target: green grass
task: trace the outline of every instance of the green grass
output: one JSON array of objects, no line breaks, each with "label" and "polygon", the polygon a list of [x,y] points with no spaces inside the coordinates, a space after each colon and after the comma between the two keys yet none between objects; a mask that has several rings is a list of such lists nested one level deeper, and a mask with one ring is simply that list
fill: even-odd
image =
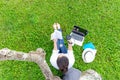
[{"label": "green grass", "polygon": [[[8,48],[19,51],[28,52],[32,50],[35,50],[40,47],[44,49],[46,51],[47,55],[46,54],[46,59],[51,69],[55,75],[60,75],[59,72],[54,69],[50,64],[49,60],[51,55],[52,49],[52,41],[50,41],[50,35],[53,31],[52,26],[54,22],[59,22],[61,25],[62,30],[63,28],[63,34],[64,38],[67,34],[69,34],[75,24],[76,25],[81,26],[81,27],[86,29],[90,32],[89,33],[85,38],[84,44],[88,42],[93,42],[97,50],[97,54],[95,59],[93,63],[87,64],[84,63],[81,57],[81,54],[83,50],[82,47],[76,46],[74,46],[74,52],[76,61],[74,65],[74,67],[79,69],[83,71],[90,68],[95,70],[102,75],[103,79],[104,80],[120,80],[120,47],[120,33],[119,35],[120,27],[120,0],[65,0],[13,0],[0,0],[0,49],[7,47]],[[45,79],[39,68],[36,64],[31,62],[9,61],[0,62],[0,80],[45,80]],[[65,43],[67,44],[66,40]]]}]

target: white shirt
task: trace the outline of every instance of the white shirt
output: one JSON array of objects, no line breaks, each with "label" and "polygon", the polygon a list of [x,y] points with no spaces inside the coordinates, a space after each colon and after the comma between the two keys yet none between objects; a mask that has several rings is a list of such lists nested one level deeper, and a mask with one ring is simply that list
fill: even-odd
[{"label": "white shirt", "polygon": [[[59,69],[57,65],[57,59],[60,54],[59,52],[58,54],[59,50],[53,50],[52,54],[50,58],[50,61],[53,67],[56,67],[54,68]],[[69,62],[68,69],[72,67],[75,61],[74,55],[73,54],[73,50],[68,50],[68,53],[64,54],[64,56],[66,56],[68,58]]]}]

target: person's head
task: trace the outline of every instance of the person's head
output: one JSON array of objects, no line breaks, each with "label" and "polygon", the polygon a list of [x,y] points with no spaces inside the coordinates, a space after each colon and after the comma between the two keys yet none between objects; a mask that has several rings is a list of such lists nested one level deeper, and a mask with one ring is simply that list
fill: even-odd
[{"label": "person's head", "polygon": [[102,80],[102,76],[101,78],[100,74],[99,74],[95,71],[90,69],[88,70],[87,70],[83,72],[82,73],[79,80]]},{"label": "person's head", "polygon": [[57,59],[57,64],[59,68],[59,69],[63,74],[67,72],[68,70],[69,61],[67,57],[62,55],[63,56],[59,56]]}]

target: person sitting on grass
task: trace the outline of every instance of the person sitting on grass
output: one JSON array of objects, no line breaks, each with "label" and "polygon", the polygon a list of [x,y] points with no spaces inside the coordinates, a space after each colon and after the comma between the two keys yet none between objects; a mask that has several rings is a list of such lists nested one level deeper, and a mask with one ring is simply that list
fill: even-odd
[{"label": "person sitting on grass", "polygon": [[54,68],[58,69],[59,70],[64,74],[69,70],[67,69],[70,69],[73,65],[75,61],[73,53],[72,45],[71,41],[68,41],[68,50],[66,47],[64,43],[64,40],[62,36],[62,31],[60,27],[60,24],[58,23],[54,23],[53,25],[54,31],[51,35],[51,40],[53,40],[54,46],[51,57],[50,58],[50,62]]},{"label": "person sitting on grass", "polygon": [[50,62],[54,68],[55,68],[59,70],[63,73],[62,80],[102,80],[101,76],[95,71],[93,70],[89,70],[82,72],[81,71],[77,69],[72,67],[75,61],[73,53],[72,45],[71,41],[68,41],[68,50],[66,47],[64,43],[64,41],[62,35],[62,30],[60,28],[60,24],[56,23],[53,24],[54,31],[51,35],[51,40],[53,40],[54,46],[51,57],[50,58]]}]

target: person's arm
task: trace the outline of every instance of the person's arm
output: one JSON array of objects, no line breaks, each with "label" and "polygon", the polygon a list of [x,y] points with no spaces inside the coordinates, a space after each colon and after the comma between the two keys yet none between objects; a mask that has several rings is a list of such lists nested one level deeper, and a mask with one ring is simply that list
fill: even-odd
[{"label": "person's arm", "polygon": [[68,41],[68,50],[73,50],[72,46],[72,42],[70,41]]},{"label": "person's arm", "polygon": [[57,61],[58,53],[59,50],[57,48],[57,39],[53,39],[53,44],[54,46],[51,57],[50,58],[50,62],[54,68],[55,67],[57,69],[59,69],[56,62]]},{"label": "person's arm", "polygon": [[73,52],[72,43],[69,39],[68,41],[68,52],[69,64],[68,68],[71,68],[74,64],[75,60]]},{"label": "person's arm", "polygon": [[58,50],[57,47],[57,39],[53,39],[54,45],[54,46],[53,50]]}]

